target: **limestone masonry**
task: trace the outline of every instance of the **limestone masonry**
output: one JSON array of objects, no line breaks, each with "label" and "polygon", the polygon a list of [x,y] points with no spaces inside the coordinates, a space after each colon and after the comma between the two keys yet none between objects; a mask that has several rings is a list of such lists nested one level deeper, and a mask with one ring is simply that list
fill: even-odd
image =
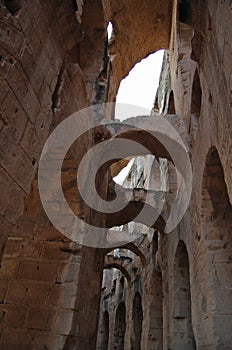
[{"label": "limestone masonry", "polygon": [[[1,253],[0,274],[0,350],[232,350],[232,14],[232,1],[228,0],[0,0],[0,249]],[[113,108],[104,116],[100,104],[115,101],[120,82],[140,60],[161,49],[165,50],[159,85],[150,118],[158,116],[169,122],[182,138],[191,166],[192,178],[190,203],[184,216],[172,232],[165,234],[165,227],[178,194],[178,182],[180,177],[171,155],[162,144],[141,130],[129,129],[122,123],[109,124],[115,118]],[[92,105],[94,125],[88,125],[84,134],[72,144],[63,160],[61,182],[65,199],[77,217],[95,227],[103,227],[106,235],[114,230],[115,237],[124,231],[128,238],[138,233],[138,238],[110,248],[96,248],[78,244],[60,233],[51,223],[45,212],[39,196],[38,172],[39,160],[46,140],[59,124],[72,114]],[[117,213],[105,213],[87,206],[77,187],[78,167],[82,158],[90,149],[104,141],[125,138],[147,145],[153,155],[131,155],[122,160],[112,159],[98,170],[95,183],[99,196],[110,203],[115,199],[117,189],[121,200],[130,199],[126,207]],[[161,211],[150,227],[136,217],[144,207],[148,216],[153,217],[162,203]],[[128,172],[120,184],[115,184],[115,178],[125,166]],[[61,221],[70,219],[62,215],[62,203],[56,202]],[[112,38],[107,40],[107,26],[110,21],[113,27]],[[84,181],[87,193],[93,193],[87,177]],[[81,225],[76,228],[75,234],[86,234]],[[90,175],[94,164],[89,164]],[[179,152],[180,163],[184,160]]]}]

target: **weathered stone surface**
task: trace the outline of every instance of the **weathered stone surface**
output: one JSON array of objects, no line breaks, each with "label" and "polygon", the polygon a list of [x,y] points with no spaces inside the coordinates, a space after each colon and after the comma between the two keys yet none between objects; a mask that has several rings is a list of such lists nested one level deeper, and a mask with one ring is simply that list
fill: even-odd
[{"label": "weathered stone surface", "polygon": [[5,300],[6,304],[17,304],[35,306],[44,306],[47,299],[47,297],[49,290],[50,289],[48,283],[47,285],[43,283],[34,283],[29,281],[24,281],[18,280],[20,281],[12,281],[9,283],[8,290]]},{"label": "weathered stone surface", "polygon": [[[46,1],[0,0],[0,249],[1,253],[0,274],[0,348],[4,350],[59,349],[67,350],[121,348],[138,350],[185,349],[231,349],[232,309],[232,238],[232,126],[231,5],[229,1],[109,0]],[[179,225],[169,234],[162,233],[166,218],[171,211],[177,193],[177,176],[166,149],[148,138],[145,133],[127,132],[120,123],[113,136],[105,126],[87,133],[70,148],[64,160],[61,177],[63,190],[67,201],[75,214],[95,225],[106,227],[124,224],[123,229],[130,234],[136,231],[142,234],[135,241],[112,251],[85,247],[72,243],[52,226],[41,205],[38,190],[37,169],[42,148],[52,130],[63,120],[78,110],[100,102],[114,101],[120,82],[137,62],[161,48],[170,49],[165,53],[159,88],[152,113],[159,113],[177,129],[187,148],[193,171],[192,195],[188,210]],[[128,193],[133,193],[133,200],[123,213],[117,213],[115,217],[96,212],[87,207],[80,196],[76,183],[79,162],[85,153],[95,144],[118,134],[117,138],[124,135],[135,141],[148,142],[157,159],[153,160],[149,176],[147,171],[149,159],[125,183],[139,188],[126,191],[120,187],[123,198],[128,199]],[[162,214],[164,218],[154,225],[155,230],[131,221],[144,205],[146,195],[151,196],[147,212],[151,217],[155,216],[153,195],[160,191],[165,194],[166,201]],[[99,173],[96,182],[97,189],[102,198],[113,199],[111,175]],[[129,160],[125,159],[110,167],[113,177]],[[106,38],[106,27],[111,20],[114,32],[110,42]],[[96,123],[102,120],[102,114],[94,108]],[[97,326],[99,322],[99,329],[97,342]],[[62,211],[59,220],[64,220]]]},{"label": "weathered stone surface", "polygon": [[59,266],[58,263],[47,262],[43,262],[32,260],[22,260],[19,270],[19,278],[24,279],[30,280],[47,281],[51,281],[55,282],[58,274],[58,270]]}]

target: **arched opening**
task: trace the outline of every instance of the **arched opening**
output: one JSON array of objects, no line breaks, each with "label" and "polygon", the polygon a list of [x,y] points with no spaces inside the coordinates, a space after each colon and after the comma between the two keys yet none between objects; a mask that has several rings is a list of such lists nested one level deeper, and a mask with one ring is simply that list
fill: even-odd
[{"label": "arched opening", "polygon": [[124,341],[126,329],[126,310],[125,303],[123,302],[121,302],[118,307],[116,313],[114,330],[113,347],[114,350],[124,350]]},{"label": "arched opening", "polygon": [[123,103],[140,106],[147,108],[150,112],[153,107],[157,88],[158,88],[163,59],[164,51],[165,50],[161,50],[151,54],[147,57],[143,59],[134,66],[126,77],[121,81],[117,95],[116,101],[116,105],[115,118],[121,120],[126,119],[133,116],[134,110],[129,111],[126,116],[121,114],[120,108],[117,107],[117,103]]},{"label": "arched opening", "polygon": [[152,349],[161,350],[163,349],[163,303],[162,280],[162,276],[160,272],[156,272],[154,273],[153,284],[153,296],[152,301],[150,305],[150,321],[148,341],[148,349]]},{"label": "arched opening", "polygon": [[199,77],[198,70],[196,69],[193,80],[192,90],[191,101],[191,114],[193,114],[199,117],[200,115],[201,109],[202,93],[200,81]]},{"label": "arched opening", "polygon": [[193,137],[194,140],[196,140],[198,132],[199,124],[199,119],[201,111],[202,97],[202,91],[198,72],[197,68],[196,68],[193,80],[192,88],[191,101],[191,117],[189,131]]},{"label": "arched opening", "polygon": [[125,280],[123,276],[120,278],[119,292],[123,292],[125,283]]},{"label": "arched opening", "polygon": [[108,349],[109,333],[109,314],[106,310],[103,315],[102,326],[102,344],[101,348],[102,350],[106,350]]},{"label": "arched opening", "polygon": [[175,104],[173,91],[171,91],[169,96],[168,109],[167,114],[176,114],[175,109]]},{"label": "arched opening", "polygon": [[107,29],[107,34],[108,40],[112,39],[114,29],[113,28],[113,24],[110,20],[110,22],[108,22]]},{"label": "arched opening", "polygon": [[[208,274],[208,282],[206,287],[204,282],[204,303],[202,302],[204,306],[203,311],[205,315],[210,321],[212,328],[212,335],[215,344],[222,348],[227,346],[230,347],[232,343],[232,337],[231,333],[232,325],[232,290],[231,286],[232,276],[232,264],[231,260],[232,248],[232,207],[229,200],[227,189],[224,177],[224,173],[217,149],[213,146],[207,154],[203,179],[201,216],[202,214],[202,240],[204,241],[207,254],[205,255],[206,261],[204,269],[205,274]],[[210,299],[206,295],[211,295]]]},{"label": "arched opening", "polygon": [[23,4],[22,5],[22,1],[18,0],[5,0],[5,5],[11,14],[14,15],[20,10]]},{"label": "arched opening", "polygon": [[141,346],[142,330],[143,317],[142,300],[140,295],[137,291],[136,293],[133,302],[132,320],[133,324],[133,330],[131,342],[131,350],[141,350]]},{"label": "arched opening", "polygon": [[186,24],[191,24],[191,0],[178,0],[178,11],[179,21]]},{"label": "arched opening", "polygon": [[158,232],[155,232],[153,237],[152,248],[153,264],[154,264],[152,280],[152,289],[149,291],[152,295],[152,300],[150,305],[149,318],[150,319],[149,324],[148,345],[148,349],[152,349],[161,350],[163,349],[163,294],[162,279],[162,275],[160,271],[161,270],[157,260],[157,256],[159,235]]},{"label": "arched opening", "polygon": [[153,235],[152,246],[152,252],[153,262],[156,267],[156,257],[158,250],[159,238],[159,234],[157,230],[156,230]]},{"label": "arched opening", "polygon": [[196,349],[195,339],[194,338],[192,324],[191,299],[191,295],[189,273],[189,263],[187,250],[185,245],[183,241],[180,241],[177,247],[174,264],[174,292],[173,311],[173,315],[172,334],[171,341],[172,345],[171,348],[181,350],[192,350]]},{"label": "arched opening", "polygon": [[131,278],[128,272],[127,271],[122,265],[116,263],[112,264],[114,263],[110,264],[108,264],[104,265],[104,269],[113,269],[111,268],[117,269],[123,273],[126,278],[127,278],[128,282],[130,282]]},{"label": "arched opening", "polygon": [[101,316],[99,321],[99,325],[97,341],[97,345],[96,349],[99,350],[108,350],[109,338],[109,329],[110,331],[109,324],[109,313],[106,309]]}]

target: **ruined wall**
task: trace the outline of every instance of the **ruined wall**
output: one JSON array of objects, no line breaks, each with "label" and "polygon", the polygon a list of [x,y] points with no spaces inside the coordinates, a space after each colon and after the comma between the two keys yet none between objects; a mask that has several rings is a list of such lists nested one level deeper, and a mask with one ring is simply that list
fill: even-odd
[{"label": "ruined wall", "polygon": [[[189,9],[173,28],[172,39],[169,54],[171,76],[169,85],[169,89],[164,85],[160,87],[159,98],[160,102],[164,99],[168,105],[171,89],[174,94],[174,104],[176,113],[182,116],[189,131],[189,138],[190,154],[193,170],[193,191],[189,209],[184,218],[173,233],[162,238],[160,256],[164,282],[164,311],[165,315],[164,330],[168,336],[163,347],[196,349],[210,348],[217,349],[231,347],[230,329],[231,325],[231,286],[229,281],[231,273],[231,240],[229,232],[231,228],[231,173],[229,169],[231,162],[231,122],[231,110],[230,81],[231,69],[226,62],[231,53],[231,41],[226,38],[230,24],[229,16],[230,10],[229,4],[225,2],[186,2]],[[185,260],[189,260],[189,275],[191,294],[188,295],[192,316],[187,310],[190,306],[183,306],[181,301],[188,296],[177,296],[182,287],[176,287],[178,276],[175,263],[176,256],[180,240],[185,242],[187,254]],[[186,324],[192,320],[193,334],[186,339],[186,334],[191,333],[190,327]],[[176,11],[178,17],[181,10],[179,6]],[[162,108],[161,102],[158,108]]]},{"label": "ruined wall", "polygon": [[[127,231],[128,235],[138,232],[138,239],[124,247],[111,251],[106,255],[102,285],[102,292],[98,331],[98,336],[97,349],[131,349],[135,350],[148,349],[162,349],[163,340],[162,323],[163,325],[162,302],[162,276],[157,258],[157,254],[160,238],[157,230],[149,229],[148,227],[137,222],[129,222],[128,224],[118,228]],[[145,157],[137,157],[131,160],[128,169],[128,174],[123,175],[126,178],[119,178],[124,188],[135,188],[154,189],[158,191],[168,189],[167,182],[167,177],[165,172],[166,164],[149,155]],[[109,271],[109,266],[114,267]]]},{"label": "ruined wall", "polygon": [[[165,54],[159,89],[155,101],[154,110],[162,114],[176,114],[181,117],[188,132],[185,141],[188,147],[193,170],[193,190],[189,208],[183,219],[176,229],[170,234],[159,234],[159,246],[156,257],[160,265],[160,276],[155,278],[155,272],[151,270],[151,259],[148,263],[149,267],[142,267],[140,278],[140,292],[142,297],[143,315],[142,349],[230,349],[232,341],[230,333],[231,323],[231,275],[232,271],[231,254],[231,229],[232,225],[231,190],[231,67],[228,63],[231,56],[231,40],[227,37],[231,29],[230,19],[231,9],[229,2],[178,1],[174,6],[170,47]],[[133,319],[132,315],[134,292],[133,278],[126,291],[132,295],[124,298],[127,316],[125,339],[125,349],[130,349],[133,342]],[[169,164],[169,178],[172,192],[176,190],[172,166]],[[113,299],[113,305],[112,332],[115,322],[115,310],[119,300]],[[148,297],[151,294],[155,295],[153,304]],[[151,304],[148,319],[145,311]],[[158,322],[161,326],[159,331],[156,318],[160,314]],[[115,283],[120,286],[120,274]],[[144,287],[152,280],[148,290]],[[162,340],[159,344],[159,336],[162,332]],[[149,328],[147,319],[152,322]],[[150,257],[154,256],[154,252],[150,252]],[[160,294],[162,302],[158,302]],[[136,263],[136,258],[130,264]],[[150,336],[146,337],[149,329]]]},{"label": "ruined wall", "polygon": [[[103,64],[106,34],[101,1],[89,1],[85,10],[81,1],[78,5],[74,1],[1,1],[1,37],[0,41],[1,59],[1,115],[0,119],[1,137],[1,244],[3,250],[0,273],[1,306],[0,347],[6,349],[39,349],[82,348],[84,341],[90,349],[94,347],[98,309],[96,305],[95,317],[92,306],[86,306],[84,291],[90,289],[89,280],[94,286],[94,278],[96,283],[96,290],[100,289],[103,260],[99,254],[99,266],[97,270],[94,249],[85,249],[84,254],[82,248],[71,242],[54,228],[43,211],[38,192],[37,169],[39,158],[44,144],[49,134],[57,124],[78,110],[87,107],[97,94],[96,82],[103,68]],[[81,158],[81,151],[75,160],[71,150],[66,156],[62,170],[62,181],[66,197],[71,207],[78,213],[83,212],[83,207],[74,185],[69,185],[76,182],[77,160]],[[88,327],[92,335],[85,335],[78,323],[84,327],[83,317],[87,317],[90,312],[93,326]],[[93,136],[87,140],[82,141],[82,152],[86,150]],[[92,298],[98,298],[90,304],[99,305],[98,292]],[[84,283],[79,276],[84,273],[88,277]],[[88,264],[82,262],[82,256],[88,260]],[[96,268],[93,272],[93,262]],[[94,12],[89,11],[94,7]]]},{"label": "ruined wall", "polygon": [[[84,1],[0,0],[0,97],[1,101],[0,122],[0,178],[1,199],[0,204],[1,263],[0,274],[0,347],[5,349],[43,349],[95,349],[103,268],[121,267],[119,272],[109,278],[102,299],[100,318],[100,343],[107,349],[107,342],[122,344],[123,338],[125,348],[157,349],[229,349],[232,343],[231,334],[231,244],[232,213],[231,130],[231,6],[229,1],[112,1],[88,0]],[[163,114],[176,114],[181,126],[193,168],[193,189],[189,209],[176,229],[167,235],[161,231],[125,248],[128,257],[111,257],[108,251],[78,246],[56,231],[43,211],[39,198],[36,172],[41,151],[49,134],[56,125],[78,109],[107,100],[114,101],[120,81],[138,61],[160,48],[169,49],[165,56],[159,91],[153,109]],[[75,187],[77,166],[83,153],[102,138],[91,133],[67,152],[62,171],[62,181],[68,203],[77,214],[104,226],[106,219],[104,215],[94,213],[85,206]],[[169,192],[175,197],[175,174],[172,166],[168,161],[169,177]],[[108,179],[98,178],[98,190],[105,197],[108,191]],[[109,20],[114,24],[114,34],[110,43],[106,42],[106,27]],[[157,167],[153,167],[151,184],[155,185]],[[122,272],[128,280],[123,280]]]}]

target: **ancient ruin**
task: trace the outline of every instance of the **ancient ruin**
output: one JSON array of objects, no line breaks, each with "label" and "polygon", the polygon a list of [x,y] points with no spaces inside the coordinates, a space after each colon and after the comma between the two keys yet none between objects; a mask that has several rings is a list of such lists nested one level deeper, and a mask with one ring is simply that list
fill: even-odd
[{"label": "ancient ruin", "polygon": [[[232,63],[232,1],[226,0],[0,0],[0,216],[1,252],[0,275],[0,350],[10,350],[232,350]],[[159,85],[150,114],[137,113],[126,122],[119,122],[114,112],[114,104],[121,81],[140,60],[161,49],[165,50]],[[55,134],[53,145],[75,136],[76,129],[86,130],[66,148],[63,159],[55,148],[49,154],[49,161],[43,163],[40,158],[49,151],[48,138]],[[127,154],[110,158],[97,167],[107,146],[115,152],[121,148]],[[73,114],[88,108],[88,112],[75,120],[76,126],[70,128],[65,124]],[[112,209],[116,199],[127,204],[117,212]],[[51,163],[55,168],[60,161],[61,170],[55,178],[50,170]],[[46,205],[52,207],[56,215],[56,224],[49,217]],[[139,151],[123,145],[127,140],[140,146]],[[127,171],[120,183],[115,180],[125,167]],[[82,198],[86,194],[96,207],[92,207]],[[111,22],[113,35],[108,39],[107,28]],[[58,182],[61,189],[62,201],[57,195],[56,188]],[[83,158],[86,165],[86,173],[80,173]],[[65,126],[60,133],[54,134],[61,124]],[[90,157],[91,149],[97,150],[94,156]],[[107,201],[105,212],[100,208]],[[90,183],[95,168],[96,175]]]}]

